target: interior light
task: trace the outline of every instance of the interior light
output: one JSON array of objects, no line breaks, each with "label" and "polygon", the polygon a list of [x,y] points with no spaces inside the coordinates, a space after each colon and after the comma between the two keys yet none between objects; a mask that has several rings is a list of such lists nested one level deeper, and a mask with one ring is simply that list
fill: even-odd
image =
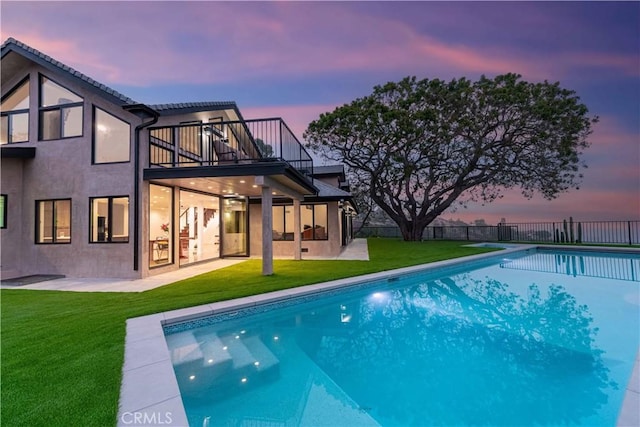
[{"label": "interior light", "polygon": [[195,375],[191,375],[189,378],[191,380],[193,380],[197,377]]},{"label": "interior light", "polygon": [[227,345],[226,347],[225,345],[222,349],[225,351],[228,349]]},{"label": "interior light", "polygon": [[238,335],[236,335],[235,338],[238,339],[241,337]]},{"label": "interior light", "polygon": [[247,378],[245,377],[241,379],[242,384],[243,383],[246,383],[247,382]]},{"label": "interior light", "polygon": [[105,125],[101,124],[98,124],[97,127],[98,131],[103,132],[107,132],[108,130],[108,129]]},{"label": "interior light", "polygon": [[240,334],[245,334],[246,332],[246,330],[242,330],[241,329]]},{"label": "interior light", "polygon": [[256,367],[260,365],[260,363],[261,362],[257,361],[255,362],[254,363],[254,364]]},{"label": "interior light", "polygon": [[213,363],[213,359],[209,359],[208,362],[209,364]]},{"label": "interior light", "polygon": [[279,337],[278,336],[274,336],[274,338],[273,339],[277,341],[278,339],[279,341]]},{"label": "interior light", "polygon": [[196,182],[192,181],[191,180],[190,185],[195,185],[195,183]]},{"label": "interior light", "polygon": [[254,185],[253,183],[252,188],[256,188],[259,186],[255,184]]},{"label": "interior light", "polygon": [[240,180],[239,182],[243,184],[247,181],[244,180]]}]

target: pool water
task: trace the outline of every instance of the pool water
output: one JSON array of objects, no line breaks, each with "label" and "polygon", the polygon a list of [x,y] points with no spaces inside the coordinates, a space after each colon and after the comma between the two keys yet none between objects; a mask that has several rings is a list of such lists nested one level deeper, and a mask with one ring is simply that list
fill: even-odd
[{"label": "pool water", "polygon": [[254,309],[166,328],[165,332],[190,426],[338,426],[579,425],[615,426],[639,345],[640,315],[640,256],[565,252],[528,251],[506,259],[499,257],[465,267],[398,277],[297,303]]}]

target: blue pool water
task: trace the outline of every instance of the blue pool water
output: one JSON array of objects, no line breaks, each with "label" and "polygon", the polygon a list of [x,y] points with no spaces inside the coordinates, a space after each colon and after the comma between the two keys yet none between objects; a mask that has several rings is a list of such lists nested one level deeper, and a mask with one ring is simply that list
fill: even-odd
[{"label": "blue pool water", "polygon": [[278,304],[167,327],[165,332],[190,426],[371,426],[550,425],[615,426],[638,348],[640,324],[640,256],[599,253],[528,251],[506,259],[498,257],[456,268],[397,277],[291,303]]}]

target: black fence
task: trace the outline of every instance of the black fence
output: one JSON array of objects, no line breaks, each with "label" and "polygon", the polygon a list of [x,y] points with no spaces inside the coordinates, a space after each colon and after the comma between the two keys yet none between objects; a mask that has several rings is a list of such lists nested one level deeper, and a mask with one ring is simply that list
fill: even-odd
[{"label": "black fence", "polygon": [[[640,220],[633,221],[610,221],[566,222],[514,223],[501,224],[497,226],[427,226],[422,235],[422,240],[439,240],[527,242],[538,243],[571,243],[640,245]],[[356,237],[391,237],[398,238],[402,236],[399,228],[394,226],[369,226],[361,228]]]}]

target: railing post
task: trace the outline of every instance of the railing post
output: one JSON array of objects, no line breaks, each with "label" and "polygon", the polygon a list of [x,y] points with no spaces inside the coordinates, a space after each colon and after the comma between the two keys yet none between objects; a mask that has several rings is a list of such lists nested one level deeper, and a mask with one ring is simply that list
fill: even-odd
[{"label": "railing post", "polygon": [[628,231],[629,243],[630,247],[633,243],[632,242],[632,234],[631,225],[631,221],[627,221],[628,227]]},{"label": "railing post", "polygon": [[180,159],[179,153],[180,151],[179,146],[180,148],[179,133],[179,129],[178,127],[174,127],[172,128],[174,147],[174,159],[173,157],[172,167],[176,167],[179,163],[179,157]]}]

